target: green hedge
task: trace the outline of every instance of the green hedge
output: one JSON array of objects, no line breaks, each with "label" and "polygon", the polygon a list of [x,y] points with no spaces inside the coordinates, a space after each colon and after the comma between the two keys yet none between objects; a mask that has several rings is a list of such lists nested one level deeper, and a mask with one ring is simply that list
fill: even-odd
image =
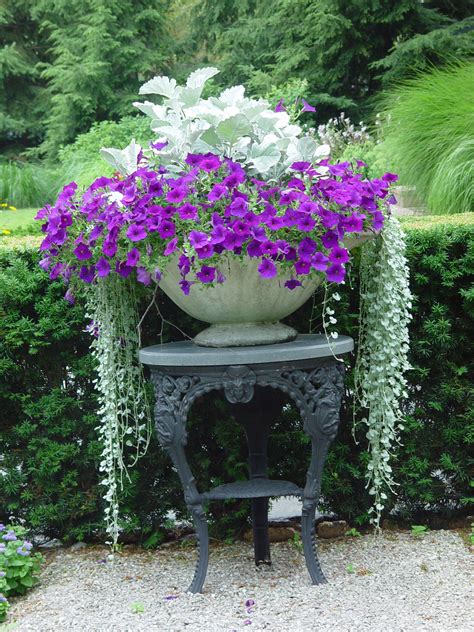
[{"label": "green hedge", "polygon": [[[101,490],[98,484],[97,466],[100,450],[96,437],[95,397],[92,385],[93,368],[88,351],[89,342],[81,306],[71,307],[61,300],[65,289],[57,282],[51,283],[37,265],[36,238],[29,238],[27,247],[18,239],[4,239],[0,254],[0,522],[12,516],[24,518],[35,532],[66,539],[103,537]],[[450,516],[466,509],[469,492],[469,457],[473,436],[473,337],[474,291],[472,284],[474,265],[474,215],[468,215],[443,224],[423,218],[405,222],[415,304],[411,335],[410,399],[406,407],[406,427],[393,469],[399,484],[396,511],[408,520],[419,520],[427,509]],[[237,430],[226,402],[209,395],[195,403],[189,425],[190,459],[199,484],[202,488],[246,476],[246,455],[243,431]],[[168,508],[184,512],[179,482],[155,439],[146,458],[142,460],[123,490],[124,537],[153,545],[160,541]],[[352,375],[347,376],[348,395],[339,434],[330,452],[323,482],[324,505],[354,523],[365,522],[370,501],[365,488],[364,471],[367,457],[363,432],[356,446],[351,434],[350,388]],[[295,410],[289,407],[275,422],[269,453],[271,474],[300,482],[304,480],[308,443]],[[215,534],[223,538],[244,528],[247,522],[247,503],[238,501],[211,505]],[[339,331],[357,336],[357,275],[355,269],[351,289],[345,288],[339,318]],[[167,318],[192,335],[200,327],[162,297],[162,309]],[[158,340],[159,323],[150,317],[145,324],[144,345]],[[308,331],[309,307],[305,306],[289,320],[302,331]],[[174,330],[165,330],[165,339],[173,339]]]}]

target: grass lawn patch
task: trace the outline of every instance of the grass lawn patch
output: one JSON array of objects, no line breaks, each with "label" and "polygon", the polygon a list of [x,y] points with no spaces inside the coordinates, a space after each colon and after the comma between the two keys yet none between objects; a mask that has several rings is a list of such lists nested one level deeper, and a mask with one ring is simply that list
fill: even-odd
[{"label": "grass lawn patch", "polygon": [[26,228],[34,223],[34,217],[39,209],[33,208],[16,209],[15,211],[9,210],[2,211],[0,215],[0,228],[12,231],[21,228]]}]

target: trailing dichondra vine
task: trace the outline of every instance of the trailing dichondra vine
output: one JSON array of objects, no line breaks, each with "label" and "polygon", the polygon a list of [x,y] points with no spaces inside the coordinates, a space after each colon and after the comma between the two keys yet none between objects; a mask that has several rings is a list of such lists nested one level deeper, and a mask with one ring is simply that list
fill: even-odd
[{"label": "trailing dichondra vine", "polygon": [[137,359],[138,340],[136,299],[132,284],[125,288],[116,277],[109,277],[87,287],[87,315],[91,320],[90,330],[94,337],[91,347],[97,363],[97,377],[95,387],[99,394],[100,407],[98,412],[100,423],[97,429],[103,445],[102,459],[99,468],[104,477],[101,482],[106,488],[104,499],[106,503],[105,514],[106,526],[112,545],[116,546],[119,534],[119,516],[118,493],[124,477],[128,475],[127,468],[132,467],[147,450],[151,433],[151,416],[146,396],[142,368]]},{"label": "trailing dichondra vine", "polygon": [[407,396],[404,372],[410,368],[407,358],[409,345],[408,328],[412,298],[409,286],[409,272],[406,258],[404,237],[398,220],[391,216],[386,222],[385,228],[377,240],[365,244],[362,251],[360,272],[361,278],[361,302],[359,318],[359,340],[357,361],[355,371],[355,406],[364,409],[366,414],[362,421],[367,427],[366,435],[369,445],[370,459],[367,468],[367,479],[370,493],[374,498],[374,505],[371,510],[373,523],[378,530],[388,490],[393,492],[394,484],[390,462],[394,446],[399,440],[399,431],[403,429],[400,400]]}]

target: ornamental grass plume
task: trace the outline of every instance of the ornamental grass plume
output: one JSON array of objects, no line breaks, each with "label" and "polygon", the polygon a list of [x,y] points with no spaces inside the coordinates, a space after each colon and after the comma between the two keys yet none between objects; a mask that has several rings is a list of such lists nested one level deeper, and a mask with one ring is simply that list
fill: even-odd
[{"label": "ornamental grass plume", "polygon": [[399,175],[401,184],[416,187],[418,193],[433,214],[465,213],[474,210],[474,63],[470,61],[437,68],[405,81],[387,93],[382,102],[384,113],[384,141],[382,147],[384,154],[389,157],[392,165]]}]

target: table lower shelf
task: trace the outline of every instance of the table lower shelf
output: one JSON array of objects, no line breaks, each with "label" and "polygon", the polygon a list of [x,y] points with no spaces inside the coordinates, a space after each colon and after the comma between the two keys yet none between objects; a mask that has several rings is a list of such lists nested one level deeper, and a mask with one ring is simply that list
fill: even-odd
[{"label": "table lower shelf", "polygon": [[251,498],[281,496],[303,496],[303,489],[291,482],[282,480],[275,480],[259,478],[255,478],[247,481],[238,481],[218,486],[200,495],[203,500],[217,500],[239,498]]}]

